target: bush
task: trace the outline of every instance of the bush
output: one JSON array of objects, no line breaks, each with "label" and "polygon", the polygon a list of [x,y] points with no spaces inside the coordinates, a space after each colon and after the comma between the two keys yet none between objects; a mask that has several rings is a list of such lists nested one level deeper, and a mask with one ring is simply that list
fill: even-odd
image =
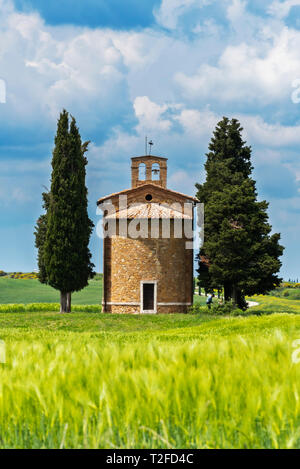
[{"label": "bush", "polygon": [[218,304],[214,304],[211,309],[211,313],[217,315],[234,315],[234,316],[243,314],[243,311],[235,306],[230,302],[224,302],[226,303]]},{"label": "bush", "polygon": [[300,283],[296,282],[283,282],[282,285],[282,287],[287,288],[300,288]]},{"label": "bush", "polygon": [[2,270],[0,270],[0,277],[5,276],[8,274]]},{"label": "bush", "polygon": [[100,274],[96,274],[93,278],[93,280],[102,281],[103,279],[103,275],[102,273]]},{"label": "bush", "polygon": [[19,312],[26,312],[26,306],[22,304],[9,304],[5,305],[0,305],[0,313],[4,313]]},{"label": "bush", "polygon": [[199,304],[195,304],[191,307],[189,309],[189,313],[192,314],[200,314],[221,315],[231,315],[236,316],[244,314],[245,313],[241,310],[237,308],[230,302],[220,304],[214,303],[210,309],[206,306],[204,306]]},{"label": "bush", "polygon": [[197,303],[192,306],[188,308],[188,313],[191,314],[207,314],[208,312],[209,311],[207,307]]},{"label": "bush", "polygon": [[37,279],[38,277],[37,273],[33,272],[29,273],[16,272],[12,274],[11,273],[10,278],[16,279],[29,280],[33,279]]},{"label": "bush", "polygon": [[[35,303],[33,304],[26,304],[28,305],[20,304],[14,304],[0,305],[0,313],[19,313],[26,312],[30,313],[35,312],[60,312],[60,305],[57,303]],[[102,313],[102,305],[75,305],[71,307],[73,312]]]}]

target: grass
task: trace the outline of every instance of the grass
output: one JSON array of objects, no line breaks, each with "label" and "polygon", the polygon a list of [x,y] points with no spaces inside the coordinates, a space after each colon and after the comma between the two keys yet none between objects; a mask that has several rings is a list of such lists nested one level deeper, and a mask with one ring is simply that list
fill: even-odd
[{"label": "grass", "polygon": [[300,314],[300,301],[298,300],[287,299],[273,296],[269,296],[257,295],[259,296],[254,296],[251,300],[259,303],[259,305],[248,310],[248,314],[263,314],[284,313],[289,313]]},{"label": "grass", "polygon": [[[26,280],[6,278],[0,277],[0,305],[20,305],[18,310],[29,310],[31,305],[44,303],[49,304],[49,310],[58,311],[59,292],[51,287],[40,283],[38,280]],[[88,287],[79,292],[72,293],[72,305],[75,306],[74,310],[78,310],[76,306],[102,305],[102,277],[98,274],[95,281],[94,279],[90,281]],[[195,301],[205,305],[205,297],[200,297],[195,294]],[[40,309],[45,310],[45,306],[40,305]],[[33,311],[36,310],[34,306]],[[88,310],[88,308],[83,309]]]},{"label": "grass", "polygon": [[275,290],[271,293],[272,295],[277,297],[292,300],[300,300],[300,288],[286,288],[282,287]]},{"label": "grass", "polygon": [[[50,312],[48,311],[56,312],[60,312],[60,304],[52,303],[35,303],[31,304],[8,304],[0,305],[0,313],[23,313],[28,312],[26,313],[41,312]],[[72,305],[72,312],[80,312],[101,313],[102,311],[102,305]]]},{"label": "grass", "polygon": [[230,318],[217,318],[206,315],[133,316],[80,313],[65,315],[35,312],[0,314],[0,338],[6,342],[7,363],[0,365],[0,448],[261,448],[300,448],[300,405],[299,394],[300,366],[292,363],[293,341],[300,338],[300,316],[292,314]]},{"label": "grass", "polygon": [[[251,298],[260,304],[237,317],[219,317],[212,314],[162,315],[107,315],[82,311],[88,307],[80,305],[80,301],[94,311],[93,304],[100,303],[101,281],[92,281],[84,291],[74,296],[76,312],[64,315],[55,312],[58,293],[31,280],[0,279],[0,307],[0,340],[4,341],[6,350],[6,364],[0,364],[0,448],[264,448],[300,448],[300,365],[292,362],[293,342],[300,338],[300,301],[272,296],[259,296]],[[195,301],[204,304],[205,298],[196,296]],[[23,303],[12,307],[8,302]],[[44,303],[32,305],[32,300]],[[34,300],[29,294],[35,290]]]},{"label": "grass", "polygon": [[[59,303],[59,292],[49,286],[41,284],[38,280],[22,280],[6,278],[0,278],[0,304],[21,304],[44,303]],[[72,303],[75,305],[92,305],[101,304],[102,300],[102,282],[99,280],[91,280],[86,288],[79,292],[72,293]]]}]

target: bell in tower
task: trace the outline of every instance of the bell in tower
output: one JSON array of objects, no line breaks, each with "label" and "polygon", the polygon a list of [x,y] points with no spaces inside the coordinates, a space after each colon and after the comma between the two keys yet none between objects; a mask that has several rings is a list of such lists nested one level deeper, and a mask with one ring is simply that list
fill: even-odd
[{"label": "bell in tower", "polygon": [[156,156],[149,155],[145,156],[136,157],[132,158],[131,170],[132,178],[132,188],[140,186],[146,183],[150,183],[158,186],[166,188],[167,184],[167,158],[160,157]]}]

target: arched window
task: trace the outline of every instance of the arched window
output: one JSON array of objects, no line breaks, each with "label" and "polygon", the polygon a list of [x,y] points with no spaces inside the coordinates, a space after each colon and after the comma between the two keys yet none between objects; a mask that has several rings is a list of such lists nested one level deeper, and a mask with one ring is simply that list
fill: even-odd
[{"label": "arched window", "polygon": [[139,166],[139,181],[143,181],[146,180],[146,164],[142,163]]},{"label": "arched window", "polygon": [[160,165],[157,163],[153,163],[152,166],[152,180],[154,180],[159,181],[160,179]]}]

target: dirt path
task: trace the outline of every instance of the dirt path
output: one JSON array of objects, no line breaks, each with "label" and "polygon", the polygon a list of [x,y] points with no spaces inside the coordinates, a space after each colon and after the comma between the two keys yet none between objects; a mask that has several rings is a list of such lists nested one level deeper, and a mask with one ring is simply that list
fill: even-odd
[{"label": "dirt path", "polygon": [[251,307],[249,308],[257,306],[260,304],[258,302],[250,301],[247,302],[249,307]]},{"label": "dirt path", "polygon": [[[251,301],[247,301],[249,308],[257,306],[259,306],[259,303],[257,302]],[[201,296],[205,296],[206,295],[202,293]],[[197,294],[199,293],[194,293]]]}]

